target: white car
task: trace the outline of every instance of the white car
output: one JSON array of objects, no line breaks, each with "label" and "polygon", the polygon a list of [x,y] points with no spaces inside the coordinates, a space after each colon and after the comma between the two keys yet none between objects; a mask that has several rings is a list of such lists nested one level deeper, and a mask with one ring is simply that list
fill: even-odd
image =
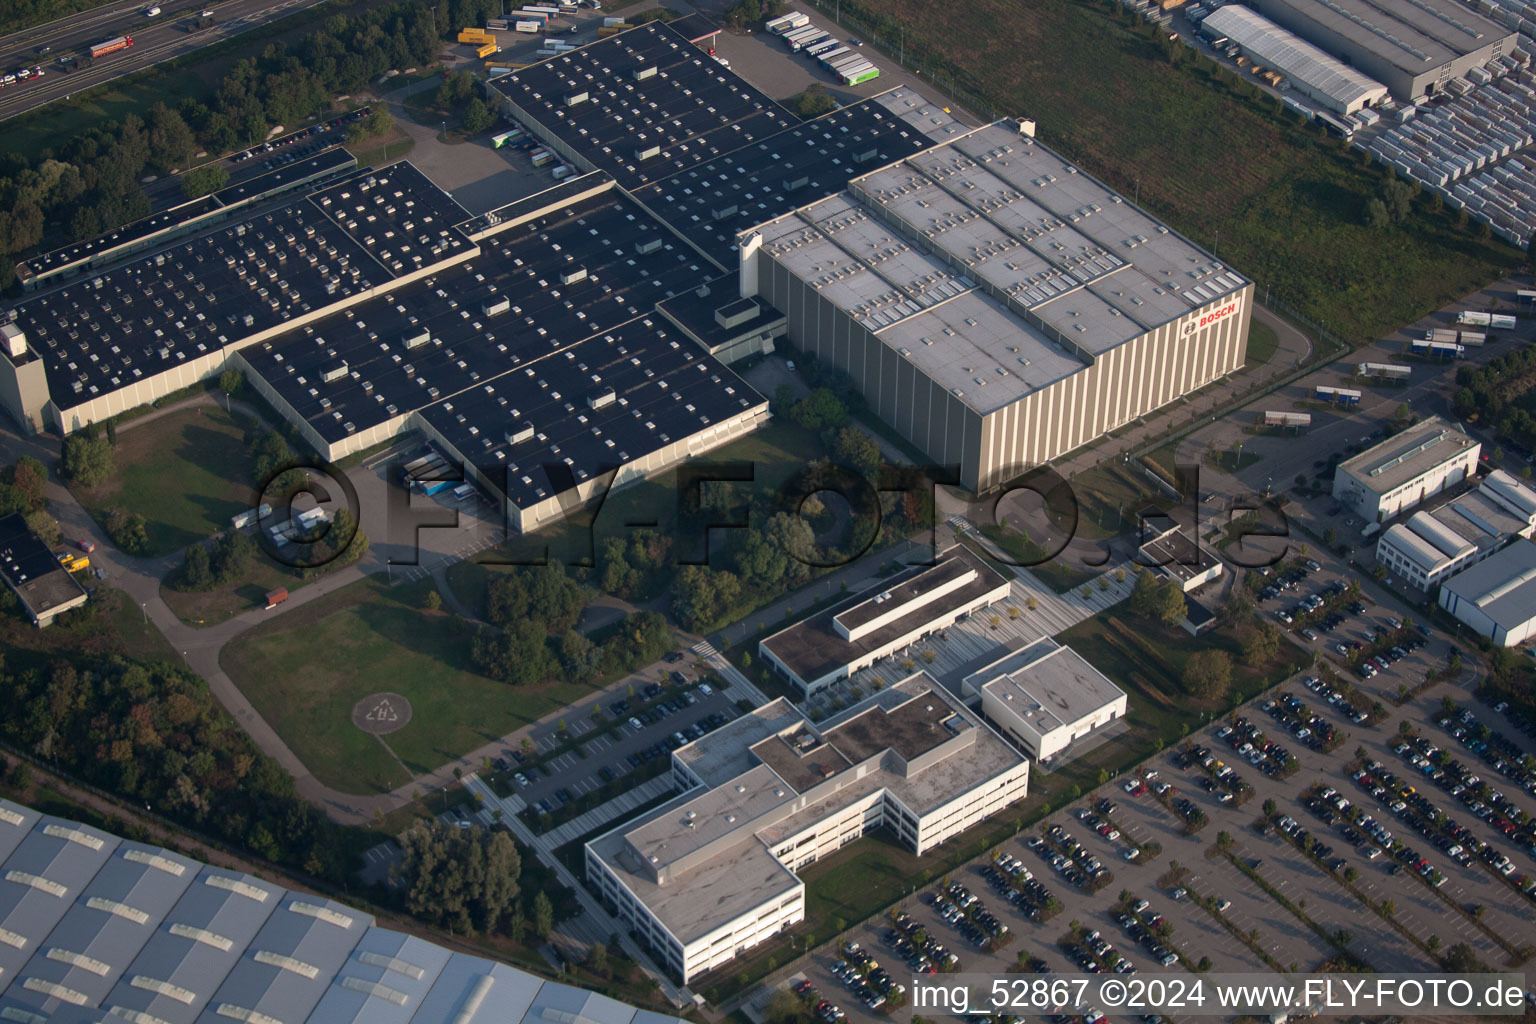
[{"label": "white car", "polygon": [[147,17],[154,17],[159,16],[162,12],[160,6],[151,6],[144,11],[144,15]]},{"label": "white car", "polygon": [[1216,902],[1215,907],[1218,912],[1224,912],[1230,908],[1231,902],[1229,899],[1223,898]]}]

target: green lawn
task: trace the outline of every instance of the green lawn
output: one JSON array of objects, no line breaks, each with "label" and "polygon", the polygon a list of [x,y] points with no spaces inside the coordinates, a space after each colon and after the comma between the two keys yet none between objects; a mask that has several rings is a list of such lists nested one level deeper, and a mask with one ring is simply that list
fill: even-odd
[{"label": "green lawn", "polygon": [[252,562],[252,567],[243,580],[207,591],[193,592],[178,591],[162,583],[160,590],[161,597],[176,616],[187,625],[203,627],[215,625],[244,612],[266,607],[266,594],[277,588],[286,588],[291,594],[309,583],[295,570],[275,563],[259,549]]},{"label": "green lawn", "polygon": [[1273,328],[1254,318],[1250,323],[1249,338],[1246,351],[1245,365],[1250,368],[1266,363],[1277,353],[1279,341],[1277,333]]},{"label": "green lawn", "polygon": [[895,53],[898,48],[943,86],[953,72],[965,103],[970,93],[1000,113],[1028,113],[1045,142],[1151,210],[1229,263],[1328,329],[1356,343],[1374,338],[1514,269],[1522,260],[1513,248],[1456,227],[1454,213],[1420,208],[1399,224],[1376,230],[1365,225],[1364,207],[1382,184],[1378,171],[1361,167],[1358,157],[1280,114],[1280,101],[1179,46],[1175,65],[1162,42],[1163,30],[1142,24],[1112,0],[973,0],[960,18],[947,0],[846,0],[840,12],[870,14],[879,24],[850,27]]},{"label": "green lawn", "polygon": [[198,406],[177,411],[146,423],[136,423],[118,434],[115,456],[116,470],[111,478],[95,488],[71,487],[83,505],[100,519],[105,510],[118,506],[145,516],[151,555],[167,554],[228,528],[231,516],[251,507],[256,497],[250,478],[246,421],[215,406]]},{"label": "green lawn", "polygon": [[390,587],[382,580],[364,579],[246,633],[224,650],[221,665],[312,772],[329,786],[352,793],[388,792],[409,780],[378,740],[352,727],[350,712],[359,699],[381,690],[402,694],[412,703],[413,721],[385,740],[413,774],[420,774],[588,695],[590,687],[559,683],[516,689],[477,674],[470,660],[471,627],[446,612],[424,612],[418,607],[425,585]]}]

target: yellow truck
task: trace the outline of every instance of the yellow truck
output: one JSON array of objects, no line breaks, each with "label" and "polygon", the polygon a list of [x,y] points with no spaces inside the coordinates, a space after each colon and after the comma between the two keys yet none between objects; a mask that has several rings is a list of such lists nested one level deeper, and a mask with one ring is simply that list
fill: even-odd
[{"label": "yellow truck", "polygon": [[485,30],[478,28],[465,28],[458,34],[458,42],[473,45],[482,45],[489,42],[494,42],[494,38]]},{"label": "yellow truck", "polygon": [[477,57],[481,58],[485,58],[499,52],[499,46],[494,42],[488,42],[478,47],[476,51]]}]

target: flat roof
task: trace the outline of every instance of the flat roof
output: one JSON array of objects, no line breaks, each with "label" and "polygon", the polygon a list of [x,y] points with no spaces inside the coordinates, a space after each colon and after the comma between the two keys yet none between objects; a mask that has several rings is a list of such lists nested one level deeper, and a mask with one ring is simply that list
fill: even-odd
[{"label": "flat roof", "polygon": [[[955,546],[941,554],[937,566],[913,566],[835,606],[776,633],[761,641],[762,645],[801,679],[809,682],[819,679],[838,668],[852,663],[866,652],[884,647],[897,638],[920,628],[923,623],[935,620],[1001,586],[1008,586],[1008,581],[967,548]],[[845,640],[834,628],[835,617],[887,591],[896,591],[903,585],[932,573],[946,563],[957,564],[977,573],[975,580],[930,602],[916,605],[911,612],[853,641]]]},{"label": "flat roof", "polygon": [[1440,584],[1462,600],[1473,604],[1503,629],[1513,629],[1536,616],[1536,544],[1522,538],[1502,549],[1497,557],[1478,562]]},{"label": "flat roof", "polygon": [[1148,563],[1182,582],[1186,582],[1210,570],[1219,560],[1205,548],[1190,537],[1182,527],[1177,527],[1142,545],[1140,551]]},{"label": "flat roof", "polygon": [[[684,944],[700,938],[758,906],[801,889],[801,882],[771,853],[771,847],[869,794],[885,789],[920,816],[1022,763],[1024,758],[925,673],[918,672],[817,726],[782,699],[765,706],[766,715],[747,715],[675,752],[689,766],[720,767],[720,783],[698,788],[591,841],[587,847],[622,879],[639,900]],[[684,863],[685,857],[704,855],[699,863]]]},{"label": "flat roof", "polygon": [[866,168],[895,161],[953,137],[966,130],[954,117],[906,87],[898,87],[781,131],[636,189],[636,198],[702,248],[719,265],[735,273],[737,237],[743,231],[807,203],[843,190],[849,179]]},{"label": "flat roof", "polygon": [[190,220],[212,213],[224,205],[214,195],[205,195],[124,225],[113,230],[27,259],[23,265],[36,273],[44,273],[155,235]]},{"label": "flat roof", "polygon": [[17,594],[28,612],[35,618],[43,618],[62,606],[84,599],[86,592],[67,570],[62,567],[52,550],[28,527],[23,513],[15,513],[0,518],[0,575]]},{"label": "flat roof", "polygon": [[212,194],[220,205],[232,206],[290,188],[311,180],[333,174],[341,174],[356,168],[356,159],[351,153],[337,145],[310,156],[240,181]]},{"label": "flat roof", "polygon": [[708,786],[720,786],[751,769],[760,759],[751,750],[761,741],[804,723],[806,717],[787,699],[780,697],[730,721],[698,740],[688,743],[674,751],[673,756],[686,765]]},{"label": "flat roof", "polygon": [[1431,416],[1340,464],[1339,469],[1377,494],[1385,494],[1461,455],[1479,443],[1438,416]]},{"label": "flat roof", "polygon": [[976,129],[853,179],[846,192],[811,204],[756,227],[767,253],[973,409],[986,414],[1084,368],[1086,360],[1239,291],[1249,281],[1007,122]]},{"label": "flat roof", "polygon": [[64,1002],[37,985],[27,987],[28,977],[84,994],[92,1005],[100,1005],[154,933],[157,923],[173,906],[196,877],[199,865],[191,860],[138,843],[125,842],[119,845],[48,935],[46,946],[35,947],[32,957],[20,971],[23,984],[13,987],[12,995],[47,1013]]},{"label": "flat roof", "polygon": [[120,838],[67,820],[46,816],[35,819],[29,832],[6,857],[0,876],[0,929],[21,939],[20,944],[0,943],[0,978],[14,983],[38,946],[43,943],[120,843]]},{"label": "flat roof", "polygon": [[1444,0],[1412,0],[1408,3],[1387,4],[1365,0],[1263,0],[1259,6],[1271,10],[1276,17],[1304,20],[1367,51],[1409,75],[1420,76],[1454,59],[1516,34],[1513,30],[1502,28],[1465,4]]},{"label": "flat roof", "polygon": [[1041,653],[1038,646],[1011,654],[967,677],[965,685],[987,692],[1043,735],[1075,723],[1126,697],[1124,692],[1072,648],[1063,646]]},{"label": "flat roof", "polygon": [[1383,535],[1383,539],[1396,547],[1428,573],[1476,551],[1497,547],[1529,526],[1527,521],[1510,514],[1506,509],[1479,491],[1471,491],[1431,509],[1416,512],[1404,523],[1392,525]]},{"label": "flat roof", "polygon": [[618,1024],[678,1024],[677,1019],[634,1007],[498,963],[450,951],[423,939],[376,927],[371,914],[247,875],[211,867],[165,849],[137,843],[0,800],[0,966],[0,1017],[22,1021],[45,1016],[53,1024],[78,1024],[135,1019],[184,1024],[226,1024],[250,1011],[287,1024]]},{"label": "flat roof", "polygon": [[1300,38],[1256,12],[1233,3],[1213,11],[1201,26],[1207,35],[1226,35],[1256,61],[1280,71],[1315,93],[1327,96],[1343,107],[1378,101],[1388,95],[1387,87]]},{"label": "flat roof", "polygon": [[307,200],[300,199],[242,220],[220,226],[119,267],[77,279],[58,289],[27,297],[15,307],[18,325],[26,332],[29,352],[43,360],[52,399],[62,410],[109,394],[250,336],[387,282],[394,275]]},{"label": "flat roof", "polygon": [[[606,170],[628,189],[668,176],[792,126],[796,118],[767,96],[756,90],[663,23],[651,22],[498,77],[491,85],[596,167]],[[642,157],[651,148],[661,152]]]},{"label": "flat roof", "polygon": [[590,842],[591,850],[622,878],[635,897],[684,945],[713,931],[769,900],[786,897],[804,888],[802,883],[749,831],[741,832],[737,841],[723,847],[720,853],[663,884],[654,883],[636,860],[627,836],[629,831],[678,814],[691,798],[688,794]]}]

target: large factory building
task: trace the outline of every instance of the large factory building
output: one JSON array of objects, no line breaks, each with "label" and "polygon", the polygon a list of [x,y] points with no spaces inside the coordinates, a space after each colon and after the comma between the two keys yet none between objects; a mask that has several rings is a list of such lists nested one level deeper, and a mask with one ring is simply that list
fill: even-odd
[{"label": "large factory building", "polygon": [[1498,57],[1508,55],[1516,46],[1518,34],[1480,15],[1471,5],[1450,0],[1415,0],[1399,3],[1379,3],[1368,0],[1251,0],[1250,5],[1273,21],[1387,86],[1395,98],[1404,102],[1441,92],[1449,81]]},{"label": "large factory building", "polygon": [[1036,141],[1025,124],[1004,121],[985,127],[853,179],[845,191],[762,224],[739,239],[743,294],[760,297],[787,315],[789,342],[850,373],[874,411],[941,465],[959,465],[962,484],[982,493],[1232,372],[1244,364],[1253,284]]}]

